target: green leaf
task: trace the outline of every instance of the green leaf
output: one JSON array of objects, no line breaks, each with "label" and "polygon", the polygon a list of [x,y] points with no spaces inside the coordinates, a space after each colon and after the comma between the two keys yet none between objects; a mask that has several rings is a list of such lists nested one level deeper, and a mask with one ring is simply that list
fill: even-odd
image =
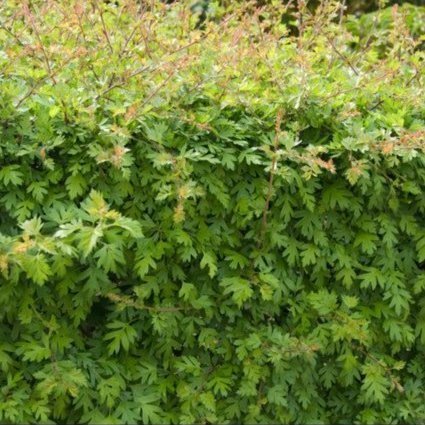
[{"label": "green leaf", "polygon": [[336,310],[337,306],[337,296],[334,292],[330,292],[327,290],[323,289],[315,293],[310,293],[308,296],[309,301],[315,310],[321,315],[325,315],[330,313]]},{"label": "green leaf", "polygon": [[268,390],[267,394],[267,398],[269,402],[278,406],[287,407],[288,405],[288,395],[286,390],[285,392],[285,387],[282,385],[275,385]]},{"label": "green leaf", "polygon": [[312,265],[316,263],[317,255],[321,254],[320,253],[320,250],[314,245],[308,245],[302,252],[301,250],[302,265],[305,267],[309,265]]},{"label": "green leaf", "polygon": [[193,284],[184,282],[186,283],[183,283],[180,290],[179,291],[179,297],[183,298],[185,301],[192,300],[196,297],[197,293],[196,287]]},{"label": "green leaf", "polygon": [[158,266],[157,265],[154,259],[149,255],[145,256],[147,257],[143,257],[139,256],[136,261],[135,265],[135,269],[137,273],[140,278],[144,278],[148,273],[150,269],[154,269]]},{"label": "green leaf", "polygon": [[0,173],[0,181],[4,182],[5,187],[11,184],[15,186],[20,186],[23,182],[24,175],[20,170],[20,166],[18,165],[8,165],[10,166],[5,166],[1,168]]},{"label": "green leaf", "polygon": [[103,235],[103,229],[101,225],[94,227],[84,227],[80,229],[78,236],[79,240],[78,247],[81,251],[83,258],[88,256],[92,252],[96,245],[98,241]]},{"label": "green leaf", "polygon": [[209,276],[212,278],[216,275],[217,271],[217,259],[214,253],[212,252],[205,252],[200,263],[201,268],[204,269],[207,265],[209,269]]},{"label": "green leaf", "polygon": [[87,182],[86,181],[80,174],[75,174],[77,175],[72,175],[67,178],[65,182],[66,187],[68,191],[70,198],[73,199],[83,194],[87,186]]},{"label": "green leaf", "polygon": [[201,366],[199,362],[195,357],[191,356],[184,356],[175,363],[176,368],[178,372],[182,372],[193,375],[194,376],[199,376],[201,372]]},{"label": "green leaf", "polygon": [[351,196],[352,198],[351,192],[346,189],[346,188],[339,184],[334,185],[330,186],[325,189],[322,196],[322,203],[332,209],[338,207],[342,209],[346,209],[350,207],[351,203]]},{"label": "green leaf", "polygon": [[27,192],[31,193],[34,198],[37,202],[42,202],[45,196],[47,195],[48,191],[46,188],[47,184],[47,182],[32,182],[27,188]]},{"label": "green leaf", "polygon": [[417,239],[416,243],[416,247],[418,254],[418,261],[421,262],[425,261],[425,233],[421,233]]},{"label": "green leaf", "polygon": [[120,217],[113,222],[114,226],[117,226],[129,232],[129,234],[135,238],[139,238],[143,237],[141,226],[137,221],[129,218],[123,217],[122,216]]},{"label": "green leaf", "polygon": [[239,268],[243,269],[246,265],[247,266],[249,262],[247,258],[239,253],[234,251],[229,250],[225,250],[225,256],[226,254],[225,260],[229,262],[229,265],[231,269],[235,269]]},{"label": "green leaf", "polygon": [[135,393],[134,400],[137,404],[141,410],[142,420],[144,424],[153,424],[162,423],[162,410],[159,405],[160,397],[158,393],[154,392],[149,392],[149,388],[143,389],[138,388]]},{"label": "green leaf", "polygon": [[366,364],[363,368],[364,377],[363,382],[361,388],[365,395],[365,399],[370,403],[376,402],[380,404],[383,404],[389,391],[388,390],[389,383],[387,379],[384,374],[385,373],[383,367],[378,364]]},{"label": "green leaf", "polygon": [[385,284],[385,277],[381,272],[381,271],[375,268],[371,268],[369,271],[358,276],[361,282],[360,284],[361,288],[368,288],[375,289],[378,285],[382,288]]},{"label": "green leaf", "polygon": [[32,280],[37,284],[41,286],[48,280],[51,273],[51,269],[48,263],[44,254],[39,253],[33,256],[26,256],[22,261],[22,265],[28,277]]},{"label": "green leaf", "polygon": [[344,303],[349,309],[353,309],[354,308],[358,305],[359,301],[359,300],[357,297],[353,296],[344,295],[343,294],[342,299]]},{"label": "green leaf", "polygon": [[137,337],[137,333],[135,329],[131,326],[126,323],[116,320],[113,322],[108,324],[106,328],[113,330],[105,334],[103,339],[106,341],[110,341],[108,344],[108,350],[110,354],[118,353],[122,349],[127,352],[135,341]]},{"label": "green leaf", "polygon": [[35,236],[39,235],[43,226],[43,222],[42,224],[40,217],[34,217],[33,219],[29,220],[27,220],[20,225],[20,226],[24,231],[24,233],[30,236]]},{"label": "green leaf", "polygon": [[120,247],[113,244],[106,244],[95,253],[94,257],[98,259],[97,265],[101,268],[107,272],[112,271],[117,272],[119,265],[125,264],[125,260],[123,252]]},{"label": "green leaf", "polygon": [[368,233],[362,232],[356,236],[354,243],[355,248],[356,247],[360,247],[364,253],[369,254],[369,255],[373,254],[377,247],[376,244],[378,238],[376,235]]},{"label": "green leaf", "polygon": [[239,307],[241,307],[243,303],[253,296],[253,291],[250,282],[245,279],[237,277],[230,277],[224,279],[220,282],[220,286],[224,287],[224,295],[231,294],[232,298]]},{"label": "green leaf", "polygon": [[121,391],[125,388],[126,384],[123,378],[119,375],[117,375],[101,380],[97,387],[97,390],[99,394],[99,401],[101,404],[105,404],[108,408],[112,408],[115,404],[116,400],[120,397]]}]

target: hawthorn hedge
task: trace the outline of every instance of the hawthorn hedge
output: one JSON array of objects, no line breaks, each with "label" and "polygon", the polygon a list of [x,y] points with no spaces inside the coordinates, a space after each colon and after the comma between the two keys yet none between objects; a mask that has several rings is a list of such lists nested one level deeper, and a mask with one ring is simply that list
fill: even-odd
[{"label": "hawthorn hedge", "polygon": [[187,1],[171,4],[125,0],[113,3],[72,0],[18,2],[10,0],[0,6],[0,274],[0,383],[0,419],[1,423],[424,423],[425,419],[425,200],[424,9],[405,6],[379,11],[370,23],[345,17],[338,2],[324,1],[314,14],[301,1],[293,19],[299,29],[295,37],[279,19],[286,7],[275,1],[260,9],[249,2],[225,8],[214,2],[217,21],[208,21],[201,31]]}]

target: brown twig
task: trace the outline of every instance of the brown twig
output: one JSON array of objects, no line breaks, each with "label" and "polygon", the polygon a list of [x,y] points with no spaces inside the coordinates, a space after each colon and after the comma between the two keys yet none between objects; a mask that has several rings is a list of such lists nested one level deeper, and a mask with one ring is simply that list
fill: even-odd
[{"label": "brown twig", "polygon": [[46,50],[35,22],[34,16],[31,11],[28,5],[26,3],[25,6],[25,11],[27,15],[29,21],[40,46],[47,69],[48,73],[48,74],[54,85],[58,84],[53,74],[52,69],[50,64],[50,60],[47,54]]},{"label": "brown twig", "polygon": [[[113,53],[114,52],[109,35],[105,22],[103,16],[103,12],[101,8],[99,7],[98,7],[100,18],[102,25],[103,32],[109,48],[111,53]],[[97,3],[96,1],[96,5],[97,7]]]},{"label": "brown twig", "polygon": [[[111,84],[111,80],[107,88],[96,96],[96,100],[102,97],[106,94],[115,89],[123,86],[128,83],[129,80],[145,72],[150,70],[154,71],[164,66],[171,65],[176,62],[163,62],[157,66],[148,65],[138,68],[128,75],[125,79],[115,83],[116,84]],[[199,43],[206,38],[213,31],[211,30],[203,34],[199,39],[193,40],[186,44],[177,48],[174,50],[166,54],[166,57],[170,57]],[[234,15],[233,13],[223,20],[222,25],[227,24]]]},{"label": "brown twig", "polygon": [[267,227],[267,217],[269,209],[271,197],[272,197],[274,176],[276,171],[277,165],[277,152],[279,144],[279,138],[281,130],[280,130],[282,118],[282,110],[279,110],[277,114],[275,126],[275,132],[274,143],[273,148],[274,148],[270,173],[268,185],[268,190],[265,205],[263,210],[261,227],[261,231],[259,243],[259,247],[263,242],[264,238]]},{"label": "brown twig", "polygon": [[185,308],[181,307],[158,307],[148,306],[137,302],[133,300],[128,296],[119,295],[114,293],[108,293],[103,296],[116,303],[121,304],[138,309],[145,310],[156,313],[175,312],[186,310]]},{"label": "brown twig", "polygon": [[359,76],[359,72],[358,71],[347,57],[341,53],[335,45],[332,39],[331,39],[325,32],[324,35],[327,40],[336,54],[341,58],[343,62],[347,64],[352,71],[353,71],[356,76]]}]

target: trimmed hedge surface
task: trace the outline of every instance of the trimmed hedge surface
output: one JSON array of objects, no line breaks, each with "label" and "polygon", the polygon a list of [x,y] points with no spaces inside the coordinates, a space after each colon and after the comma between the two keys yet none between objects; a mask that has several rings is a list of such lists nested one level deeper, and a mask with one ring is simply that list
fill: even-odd
[{"label": "trimmed hedge surface", "polygon": [[228,9],[213,4],[218,20],[199,30],[188,2],[149,5],[130,0],[111,3],[69,1],[4,2],[0,9],[0,124],[2,135],[0,147],[0,315],[0,422],[7,423],[419,423],[425,421],[425,250],[424,9],[405,6],[377,12],[375,20],[345,19],[337,2],[324,2],[313,16],[305,6],[294,15],[298,36],[291,36],[279,17],[286,11],[277,1],[260,10],[248,3]]}]

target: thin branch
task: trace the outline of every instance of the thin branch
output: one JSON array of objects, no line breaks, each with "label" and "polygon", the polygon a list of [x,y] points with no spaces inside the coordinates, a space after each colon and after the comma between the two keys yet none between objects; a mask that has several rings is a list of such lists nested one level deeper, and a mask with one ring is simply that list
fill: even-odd
[{"label": "thin branch", "polygon": [[265,205],[263,210],[262,219],[260,239],[259,241],[260,247],[263,242],[267,227],[267,217],[269,209],[271,197],[272,197],[274,176],[276,171],[277,165],[277,152],[279,144],[279,138],[281,130],[282,112],[283,111],[279,110],[276,118],[274,143],[273,148],[274,148],[271,167],[268,185],[268,190]]},{"label": "thin branch", "polygon": [[346,0],[342,0],[341,5],[340,3],[339,20],[339,25],[342,26],[343,21],[344,13],[346,6]]},{"label": "thin branch", "polygon": [[[105,22],[103,16],[103,12],[101,8],[102,7],[98,7],[100,17],[102,25],[103,32],[105,36],[108,46],[112,54],[114,52],[109,35]],[[96,5],[97,7],[97,3],[96,1]]]},{"label": "thin branch", "polygon": [[[106,94],[115,89],[123,86],[128,83],[130,79],[147,71],[153,71],[158,69],[163,66],[171,64],[167,62],[163,62],[162,64],[156,66],[148,65],[139,68],[134,71],[128,75],[125,80],[122,80],[113,84],[110,82],[108,87],[102,92],[97,95],[95,99],[97,100],[102,97]],[[213,30],[210,30],[205,33],[198,39],[192,41],[172,51],[165,56],[170,57],[199,43],[207,37]],[[235,15],[233,13],[223,20],[222,25],[227,24],[230,19]],[[170,63],[173,64],[173,62]]]},{"label": "thin branch", "polygon": [[335,45],[332,39],[325,33],[324,34],[325,36],[332,48],[335,52],[343,61],[343,62],[347,64],[357,77],[358,75],[359,77],[359,73],[358,71],[353,65],[348,58],[339,51]]},{"label": "thin branch", "polygon": [[186,310],[185,308],[181,307],[158,307],[148,306],[137,302],[133,300],[128,296],[124,296],[112,293],[108,293],[103,296],[116,303],[121,304],[138,309],[145,310],[156,313],[175,312]]},{"label": "thin branch", "polygon": [[8,28],[5,25],[1,24],[0,25],[0,29],[3,29],[5,31],[15,39],[20,46],[24,47],[26,46],[19,38],[19,37]]},{"label": "thin branch", "polygon": [[49,58],[39,32],[36,25],[34,17],[28,5],[26,5],[26,8],[27,16],[31,24],[31,26],[35,34],[40,46],[44,59],[47,69],[49,76],[53,83],[54,85],[58,84],[53,74]]}]

